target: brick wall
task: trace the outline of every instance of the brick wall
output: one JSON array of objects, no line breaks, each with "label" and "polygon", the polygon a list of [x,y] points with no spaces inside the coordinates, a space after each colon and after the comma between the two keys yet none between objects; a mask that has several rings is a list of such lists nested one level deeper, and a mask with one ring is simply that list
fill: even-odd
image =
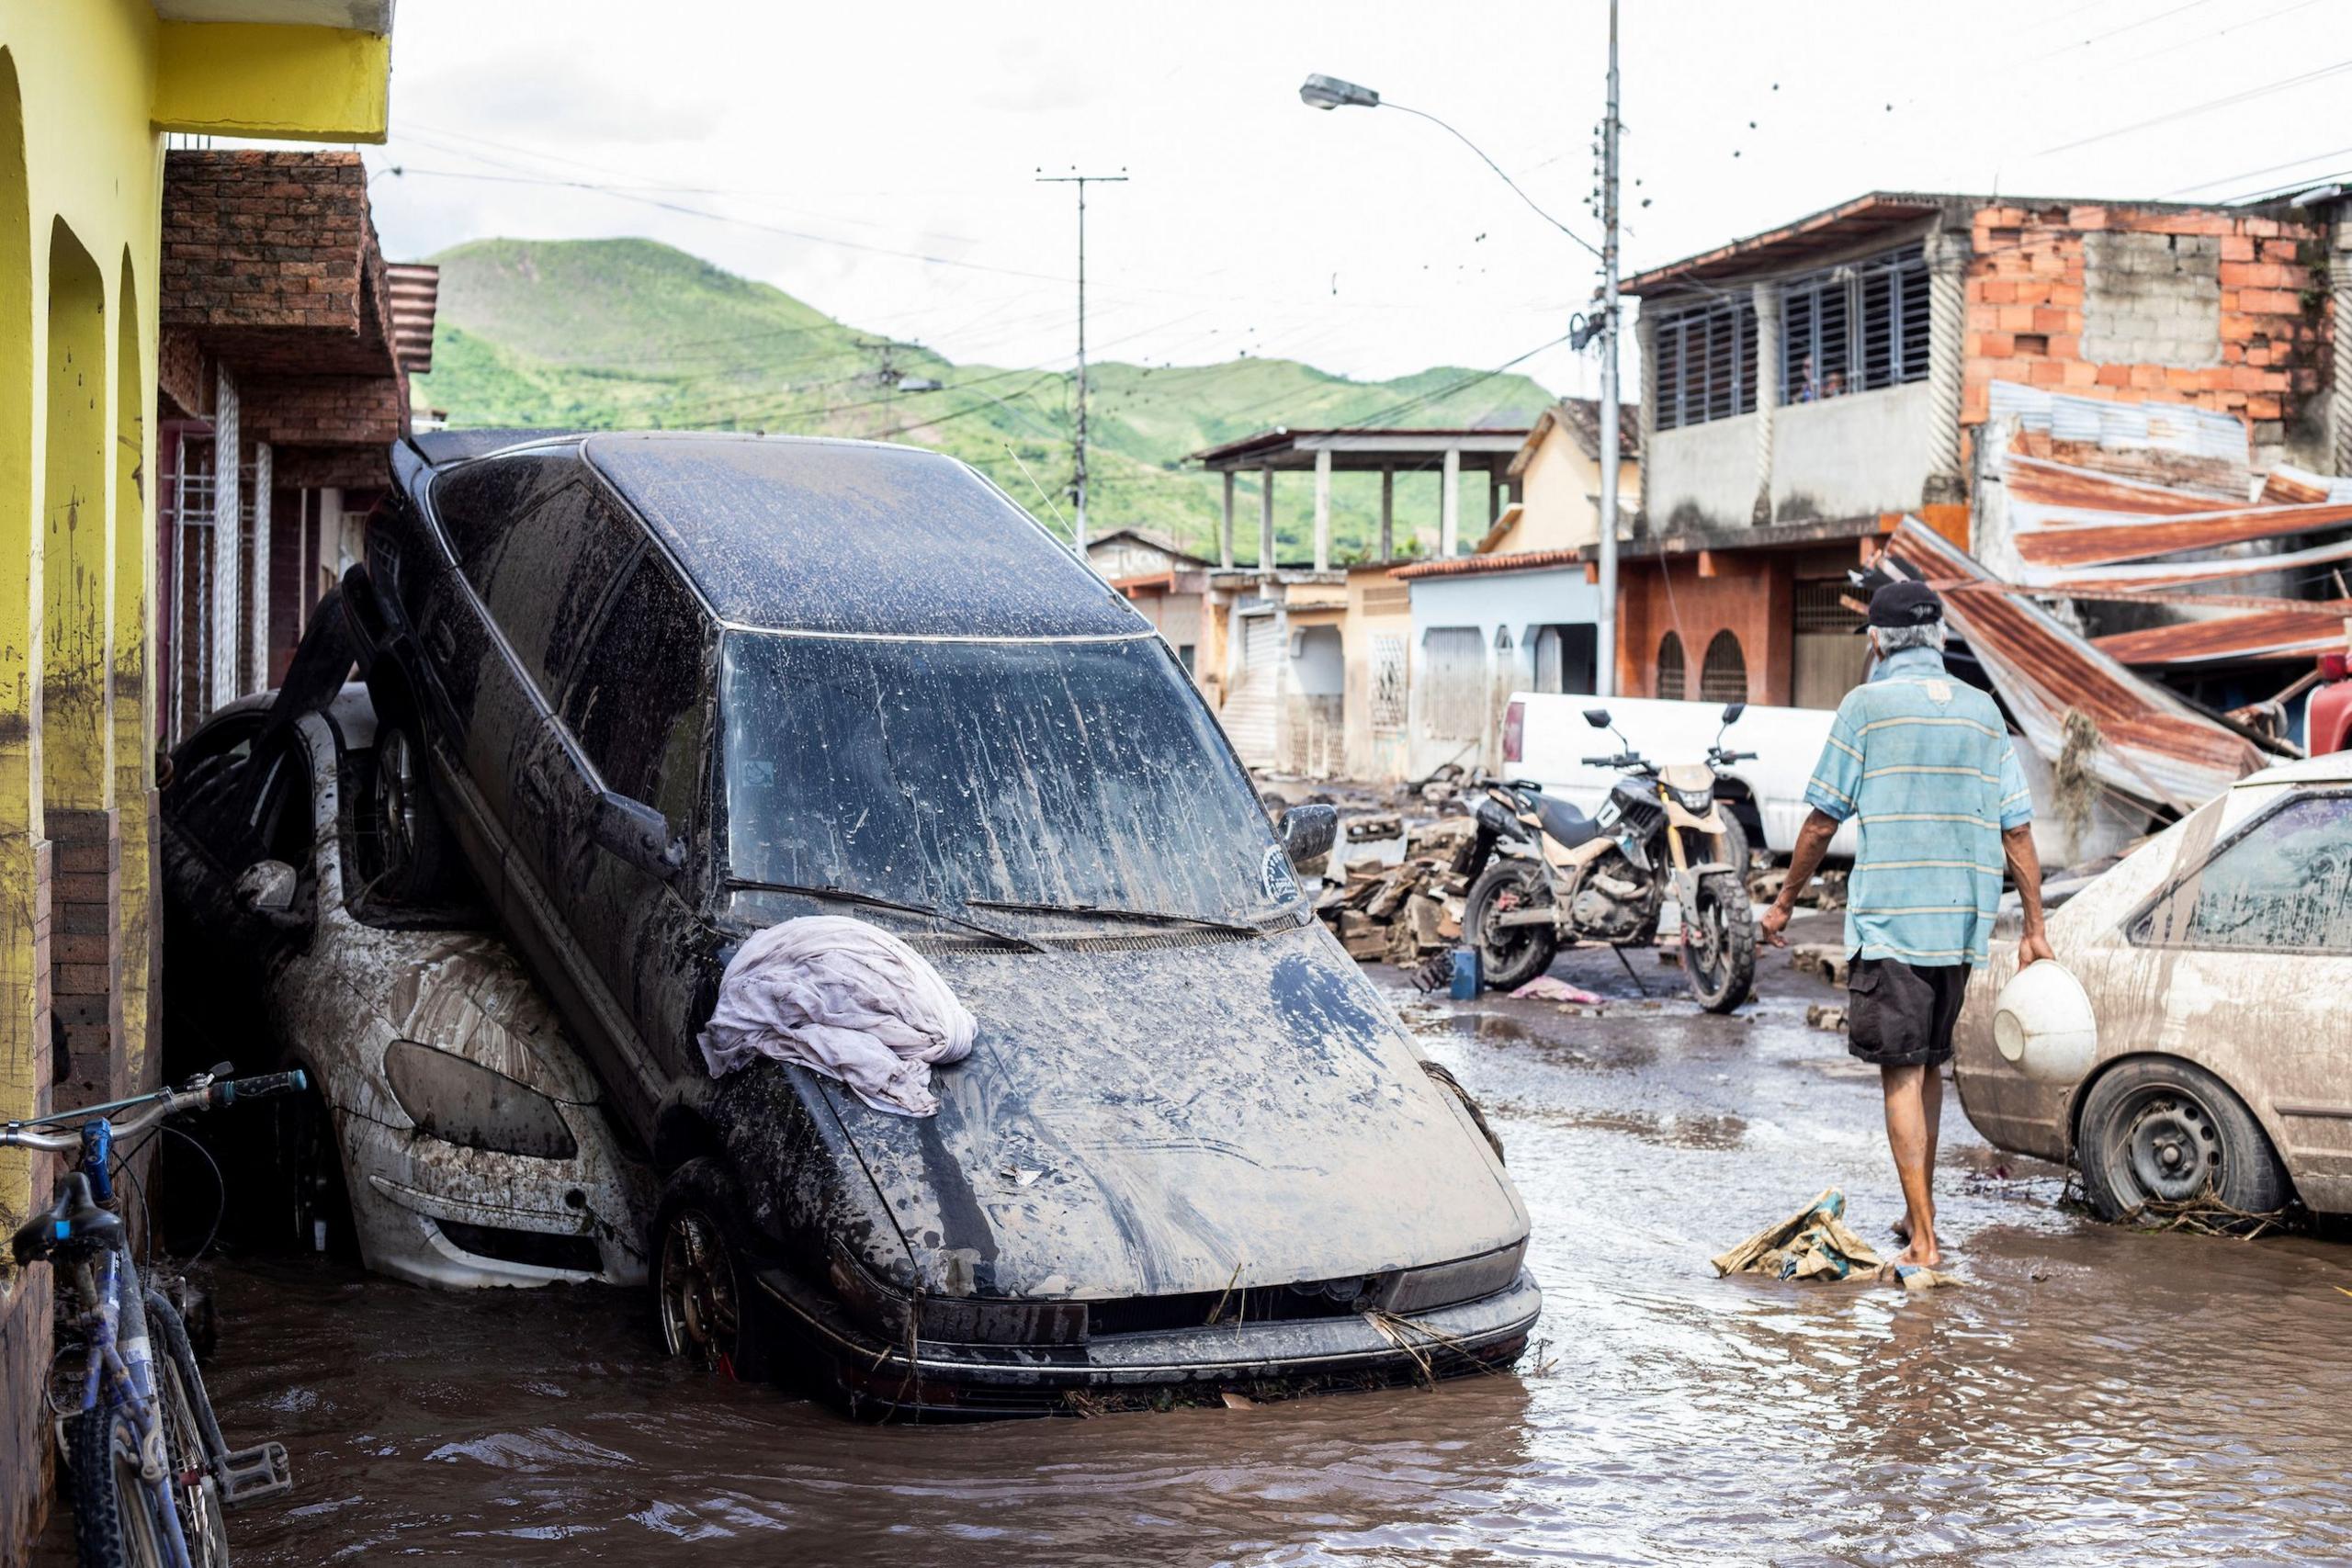
[{"label": "brick wall", "polygon": [[239,412],[243,438],[266,441],[277,446],[347,445],[382,446],[399,439],[405,429],[406,404],[401,377],[386,376],[312,376],[240,378]]},{"label": "brick wall", "polygon": [[181,151],[167,154],[163,209],[162,319],[164,324],[206,328],[311,326],[360,331],[363,258],[370,241],[364,170],[357,153]]},{"label": "brick wall", "polygon": [[1986,206],[1974,211],[1968,277],[1962,426],[1985,420],[1990,382],[2004,379],[2117,400],[2179,402],[2239,414],[2250,422],[2256,443],[2277,442],[2291,426],[2324,412],[2320,391],[2328,323],[2313,268],[2325,240],[2321,226],[2249,214],[2079,204],[2038,207]]}]

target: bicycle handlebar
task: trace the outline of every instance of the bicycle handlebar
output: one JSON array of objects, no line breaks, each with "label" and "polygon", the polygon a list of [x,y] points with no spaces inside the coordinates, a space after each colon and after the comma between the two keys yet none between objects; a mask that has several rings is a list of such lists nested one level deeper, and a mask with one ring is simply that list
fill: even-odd
[{"label": "bicycle handlebar", "polygon": [[167,1089],[144,1096],[74,1110],[0,1126],[0,1147],[19,1147],[55,1153],[71,1153],[79,1148],[82,1138],[77,1127],[50,1134],[33,1130],[40,1125],[77,1122],[107,1113],[118,1107],[139,1106],[145,1108],[113,1122],[117,1138],[130,1137],[165,1118],[181,1112],[223,1108],[238,1101],[300,1091],[308,1086],[307,1073],[296,1068],[287,1072],[217,1081],[194,1089],[176,1090]]}]

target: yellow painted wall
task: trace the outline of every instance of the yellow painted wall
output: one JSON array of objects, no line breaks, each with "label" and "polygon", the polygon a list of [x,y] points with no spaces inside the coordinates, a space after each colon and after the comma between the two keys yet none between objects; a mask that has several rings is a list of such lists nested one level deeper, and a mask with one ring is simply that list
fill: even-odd
[{"label": "yellow painted wall", "polygon": [[160,130],[204,132],[239,137],[379,142],[387,137],[390,37],[329,28],[171,21],[159,27],[159,67],[153,100],[153,122]]}]

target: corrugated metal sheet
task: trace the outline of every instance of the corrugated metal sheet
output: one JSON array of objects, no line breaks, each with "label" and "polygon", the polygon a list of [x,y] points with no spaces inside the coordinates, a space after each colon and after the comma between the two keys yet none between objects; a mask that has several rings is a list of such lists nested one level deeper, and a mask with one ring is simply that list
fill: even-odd
[{"label": "corrugated metal sheet", "polygon": [[1945,595],[1948,617],[1988,674],[2034,750],[2055,764],[2064,751],[2066,716],[2079,711],[2097,725],[2100,741],[2085,761],[2102,786],[2147,806],[2187,812],[2268,761],[2252,742],[2204,716],[2064,626],[2040,606],[1991,576],[1977,561],[1913,517],[1905,517],[1890,541],[1888,557],[1901,568],[1935,584]]},{"label": "corrugated metal sheet", "polygon": [[2352,560],[2352,540],[2289,552],[2213,560],[2136,562],[2086,568],[2025,568],[2020,575],[2021,584],[2041,592],[2055,593],[2115,588],[2163,590]]},{"label": "corrugated metal sheet", "polygon": [[2352,479],[2319,475],[2281,463],[2266,476],[2259,499],[2266,502],[2287,504],[2325,502],[2352,502]]},{"label": "corrugated metal sheet", "polygon": [[[2025,430],[2045,433],[2054,440],[2078,442],[2111,449],[2154,449],[2234,466],[2241,472],[2247,472],[2248,437],[2245,425],[2236,416],[2180,404],[2122,402],[2082,397],[1997,379],[1989,387],[1989,409],[1993,419],[2015,418]],[[2242,496],[2250,492],[2249,482],[2233,492]]]},{"label": "corrugated metal sheet", "polygon": [[2233,545],[2288,536],[2352,524],[2352,503],[2321,502],[2316,504],[2253,506],[2156,518],[2143,517],[2018,531],[2015,543],[2018,555],[2028,565],[2071,568],[2105,565],[2220,548]]},{"label": "corrugated metal sheet", "polygon": [[2188,665],[2210,662],[2300,659],[2343,648],[2347,640],[2347,615],[2352,615],[2352,600],[2326,606],[2248,613],[2134,631],[2094,639],[2094,646],[2110,657],[2130,665]]}]

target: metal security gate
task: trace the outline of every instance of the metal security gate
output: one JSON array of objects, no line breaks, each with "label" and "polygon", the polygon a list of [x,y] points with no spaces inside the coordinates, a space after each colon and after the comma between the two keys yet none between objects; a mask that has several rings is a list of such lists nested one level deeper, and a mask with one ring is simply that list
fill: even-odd
[{"label": "metal security gate", "polygon": [[1242,623],[1243,667],[1225,704],[1221,717],[1231,741],[1246,765],[1268,769],[1273,762],[1277,716],[1281,694],[1283,647],[1277,615],[1271,613],[1246,617]]}]

